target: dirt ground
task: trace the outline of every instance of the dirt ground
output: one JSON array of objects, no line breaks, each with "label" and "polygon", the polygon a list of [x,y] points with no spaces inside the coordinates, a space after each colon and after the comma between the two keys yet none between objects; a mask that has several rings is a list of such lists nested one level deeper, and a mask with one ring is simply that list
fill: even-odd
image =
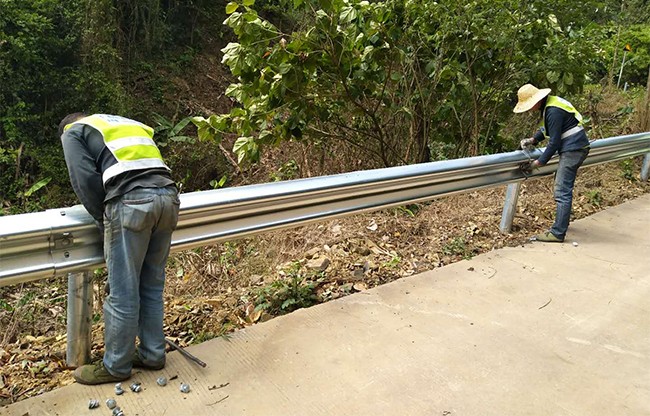
[{"label": "dirt ground", "polygon": [[[548,228],[553,219],[552,177],[524,181],[512,233],[503,236],[498,229],[505,191],[502,187],[437,199],[432,202],[365,214],[175,254],[170,257],[167,274],[165,330],[167,336],[183,345],[198,343],[291,311],[297,308],[327,301],[502,247],[529,243],[529,237]],[[73,382],[70,369],[65,364],[65,321],[66,279],[51,280],[0,289],[0,362],[0,405],[12,403]],[[574,219],[578,219],[650,192],[650,184],[638,181],[641,158],[586,168],[580,171],[574,198]],[[96,271],[96,296],[93,332],[93,356],[101,358],[103,326],[101,312],[104,271]],[[572,242],[570,229],[566,241]]]}]

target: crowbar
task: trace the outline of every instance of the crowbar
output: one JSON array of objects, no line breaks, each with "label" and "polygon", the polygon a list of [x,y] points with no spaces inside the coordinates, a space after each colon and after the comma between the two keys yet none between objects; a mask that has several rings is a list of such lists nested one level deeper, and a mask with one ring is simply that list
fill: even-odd
[{"label": "crowbar", "polygon": [[167,338],[165,338],[166,343],[171,347],[179,352],[184,356],[204,368],[208,365],[207,364],[195,356],[191,354],[174,342]]}]

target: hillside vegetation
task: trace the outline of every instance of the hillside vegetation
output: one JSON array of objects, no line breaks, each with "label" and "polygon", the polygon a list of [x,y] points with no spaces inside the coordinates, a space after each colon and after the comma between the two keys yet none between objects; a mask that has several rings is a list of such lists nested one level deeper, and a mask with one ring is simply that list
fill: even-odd
[{"label": "hillside vegetation", "polygon": [[[158,141],[178,183],[188,191],[498,152],[512,149],[531,129],[532,120],[511,117],[517,88],[527,82],[552,89],[573,102],[590,120],[592,138],[642,129],[636,106],[641,107],[650,63],[650,4],[642,0],[613,1],[587,0],[578,7],[566,0],[517,2],[503,0],[445,1],[281,0],[245,0],[241,2],[181,1],[1,0],[0,25],[0,176],[1,215],[74,204],[56,128],[63,115],[77,111],[115,113],[135,118],[156,127]],[[615,119],[600,119],[596,107],[617,87],[623,55],[627,58],[620,81]],[[629,116],[636,117],[636,124],[619,123]],[[293,152],[282,154],[287,145]]]}]

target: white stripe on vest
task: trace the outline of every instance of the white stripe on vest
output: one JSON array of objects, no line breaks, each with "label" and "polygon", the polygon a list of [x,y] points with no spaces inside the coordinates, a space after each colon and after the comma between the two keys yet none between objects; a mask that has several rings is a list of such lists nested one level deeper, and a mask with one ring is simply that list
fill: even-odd
[{"label": "white stripe on vest", "polygon": [[132,161],[126,161],[118,163],[110,167],[103,172],[102,179],[105,184],[109,179],[118,175],[124,172],[134,170],[154,168],[162,168],[167,170],[169,169],[161,159],[153,158],[149,158],[145,159],[141,159]]},{"label": "white stripe on vest", "polygon": [[130,146],[137,145],[145,145],[156,146],[155,142],[151,139],[147,137],[141,136],[135,136],[131,137],[126,137],[104,143],[112,152],[119,149]]}]

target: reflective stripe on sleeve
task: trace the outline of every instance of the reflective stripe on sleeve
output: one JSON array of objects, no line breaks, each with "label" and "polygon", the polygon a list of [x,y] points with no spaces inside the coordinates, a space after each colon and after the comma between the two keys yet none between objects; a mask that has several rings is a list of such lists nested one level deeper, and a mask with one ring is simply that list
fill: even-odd
[{"label": "reflective stripe on sleeve", "polygon": [[581,126],[576,126],[562,133],[561,138],[562,139],[564,139],[573,135],[585,129]]}]

